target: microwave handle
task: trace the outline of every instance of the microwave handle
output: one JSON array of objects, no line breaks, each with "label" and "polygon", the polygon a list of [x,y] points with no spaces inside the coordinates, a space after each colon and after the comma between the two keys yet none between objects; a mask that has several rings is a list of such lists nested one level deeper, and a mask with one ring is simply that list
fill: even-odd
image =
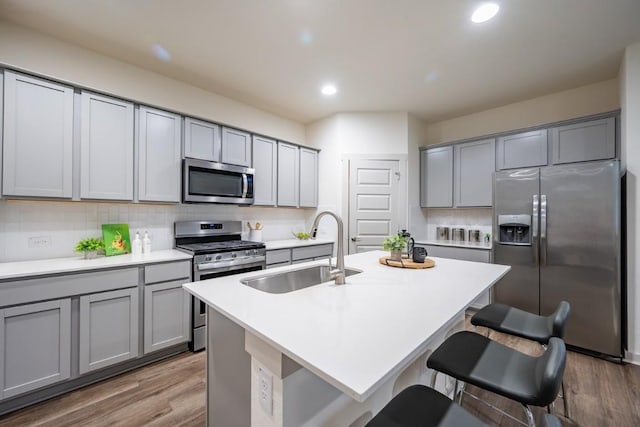
[{"label": "microwave handle", "polygon": [[246,198],[247,197],[248,187],[248,181],[247,174],[243,173],[242,176],[243,187],[242,194],[242,198]]}]

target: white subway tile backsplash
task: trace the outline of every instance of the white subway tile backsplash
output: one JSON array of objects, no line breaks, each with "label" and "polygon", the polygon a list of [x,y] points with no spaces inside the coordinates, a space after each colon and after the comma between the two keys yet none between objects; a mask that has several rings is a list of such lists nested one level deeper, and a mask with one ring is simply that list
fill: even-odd
[{"label": "white subway tile backsplash", "polygon": [[[162,205],[123,203],[91,202],[69,202],[14,200],[0,199],[0,262],[49,258],[66,257],[77,255],[73,250],[77,241],[85,237],[101,236],[101,225],[109,223],[129,223],[131,237],[139,230],[142,236],[146,229],[152,237],[152,248],[155,250],[172,248],[174,244],[173,225],[174,221],[191,220],[239,220],[243,221],[244,238],[248,237],[247,221],[253,224],[259,221],[264,227],[263,240],[276,240],[292,238],[291,231],[307,230],[316,211],[307,209],[266,208],[258,207],[241,207],[230,205]],[[33,236],[50,236],[50,247],[28,248],[28,238]]]}]

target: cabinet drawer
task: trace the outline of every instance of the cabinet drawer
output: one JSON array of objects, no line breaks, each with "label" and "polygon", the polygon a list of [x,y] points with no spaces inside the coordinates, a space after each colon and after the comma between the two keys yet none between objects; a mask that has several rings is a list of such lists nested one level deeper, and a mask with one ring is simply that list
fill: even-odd
[{"label": "cabinet drawer", "polygon": [[190,278],[191,272],[191,261],[182,261],[180,262],[176,262],[159,264],[149,265],[145,266],[144,283],[147,284],[180,279],[185,278]]},{"label": "cabinet drawer", "polygon": [[6,306],[76,295],[80,295],[137,286],[138,282],[138,268],[124,268],[126,269],[109,270],[87,273],[56,276],[0,283],[0,305]]},{"label": "cabinet drawer", "polygon": [[429,245],[418,245],[426,248],[429,256],[462,260],[489,263],[490,261],[490,250],[479,249],[463,248],[443,246]]},{"label": "cabinet drawer", "polygon": [[266,264],[269,265],[273,264],[290,263],[291,259],[290,253],[291,253],[290,249],[280,249],[278,250],[272,250],[266,251]]},{"label": "cabinet drawer", "polygon": [[292,248],[292,261],[303,259],[313,258],[326,256],[327,257],[332,254],[332,244],[325,244],[321,245],[311,246]]}]

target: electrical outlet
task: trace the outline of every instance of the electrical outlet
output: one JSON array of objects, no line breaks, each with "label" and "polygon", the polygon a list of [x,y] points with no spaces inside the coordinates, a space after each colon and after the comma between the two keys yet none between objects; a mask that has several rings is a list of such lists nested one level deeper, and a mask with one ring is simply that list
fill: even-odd
[{"label": "electrical outlet", "polygon": [[50,247],[51,245],[51,236],[33,236],[28,238],[28,247],[31,248],[41,248]]},{"label": "electrical outlet", "polygon": [[260,404],[263,409],[266,413],[270,415],[272,414],[273,398],[273,376],[267,371],[262,368],[259,368],[259,373],[258,377],[259,381],[258,388],[258,396]]}]

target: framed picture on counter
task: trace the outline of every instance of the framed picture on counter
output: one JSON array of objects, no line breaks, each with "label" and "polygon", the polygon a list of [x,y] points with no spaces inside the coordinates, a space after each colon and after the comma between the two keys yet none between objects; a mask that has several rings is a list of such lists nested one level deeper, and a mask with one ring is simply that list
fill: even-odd
[{"label": "framed picture on counter", "polygon": [[131,253],[131,244],[128,224],[103,224],[102,227],[103,238],[105,243],[105,255],[107,256],[127,254]]}]

